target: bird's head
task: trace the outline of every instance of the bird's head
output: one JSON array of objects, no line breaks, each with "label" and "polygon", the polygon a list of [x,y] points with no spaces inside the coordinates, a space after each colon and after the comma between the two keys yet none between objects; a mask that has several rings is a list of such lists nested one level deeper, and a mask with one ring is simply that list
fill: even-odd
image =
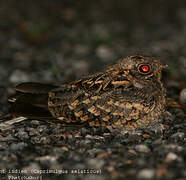
[{"label": "bird's head", "polygon": [[119,64],[116,64],[115,69],[116,69],[120,72],[120,76],[123,72],[123,77],[125,78],[127,77],[130,82],[136,87],[141,88],[147,83],[154,82],[160,82],[161,80],[161,75],[162,69],[167,67],[167,65],[162,65],[160,61],[160,60],[150,56],[138,55],[134,55],[136,56],[129,56],[123,59],[121,59]]}]

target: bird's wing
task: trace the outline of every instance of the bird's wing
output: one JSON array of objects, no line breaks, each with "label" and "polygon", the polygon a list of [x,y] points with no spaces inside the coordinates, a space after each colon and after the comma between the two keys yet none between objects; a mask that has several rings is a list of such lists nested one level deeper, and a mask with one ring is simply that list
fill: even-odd
[{"label": "bird's wing", "polygon": [[146,107],[142,103],[135,101],[135,97],[133,97],[134,88],[135,88],[127,78],[128,76],[119,72],[115,71],[111,73],[118,73],[113,75],[110,73],[99,73],[74,82],[70,84],[65,87],[60,87],[51,91],[49,94],[49,102],[48,104],[49,110],[54,117],[60,120],[65,123],[70,124],[87,124],[90,126],[105,126],[110,125],[114,123],[119,123],[118,119],[122,120],[121,123],[125,123],[131,120],[135,120],[143,116],[147,111]]}]

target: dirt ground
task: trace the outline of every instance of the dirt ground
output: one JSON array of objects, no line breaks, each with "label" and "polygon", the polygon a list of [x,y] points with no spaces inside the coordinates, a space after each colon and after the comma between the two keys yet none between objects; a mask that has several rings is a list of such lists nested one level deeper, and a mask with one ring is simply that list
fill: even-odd
[{"label": "dirt ground", "polygon": [[69,179],[74,180],[93,180],[122,179],[126,180],[135,179],[182,180],[186,179],[186,96],[186,1],[182,0],[178,1],[171,0],[167,1],[158,0],[154,1],[142,0],[132,0],[128,1],[118,0],[114,1],[110,0],[91,1],[81,0],[45,0],[31,1],[21,0],[17,1],[8,0],[0,2],[0,100],[0,114],[6,113],[8,108],[7,98],[16,92],[12,89],[16,84],[27,81],[44,82],[60,81],[67,82],[98,71],[125,56],[135,54],[144,54],[159,57],[164,64],[168,64],[169,68],[163,72],[163,80],[168,91],[167,98],[180,104],[168,106],[162,123],[164,128],[161,132],[148,129],[140,132],[112,134],[109,130],[102,130],[95,128],[82,128],[62,127],[35,120],[16,123],[6,129],[0,128],[0,173],[1,179],[26,179],[31,178],[47,180]]}]

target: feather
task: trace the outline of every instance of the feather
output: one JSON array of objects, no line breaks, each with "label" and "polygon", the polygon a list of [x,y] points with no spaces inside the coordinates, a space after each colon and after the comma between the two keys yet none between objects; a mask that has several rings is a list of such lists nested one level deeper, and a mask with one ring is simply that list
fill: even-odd
[{"label": "feather", "polygon": [[22,83],[16,86],[16,91],[24,93],[40,94],[44,94],[47,93],[53,89],[57,88],[59,86],[49,84],[37,83],[29,82],[25,82],[27,83]]},{"label": "feather", "polygon": [[59,86],[54,85],[37,83],[27,82],[29,83],[23,83],[16,86],[16,95],[12,98],[9,99],[9,102],[12,104],[10,110],[9,108],[9,113],[16,117],[22,116],[28,118],[47,119],[51,118],[54,119],[48,109],[48,93],[53,89],[57,88]]}]

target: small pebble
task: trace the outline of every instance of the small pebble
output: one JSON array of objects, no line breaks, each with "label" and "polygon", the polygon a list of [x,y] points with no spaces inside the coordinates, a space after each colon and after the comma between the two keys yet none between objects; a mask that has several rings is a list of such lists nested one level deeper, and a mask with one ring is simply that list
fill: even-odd
[{"label": "small pebble", "polygon": [[5,142],[11,141],[16,139],[10,134],[6,136],[1,136],[0,134],[0,142],[4,142],[7,141]]},{"label": "small pebble", "polygon": [[25,82],[29,81],[29,76],[24,72],[20,70],[15,70],[11,75],[9,79],[10,82],[12,83],[16,83]]},{"label": "small pebble", "polygon": [[37,127],[37,130],[40,132],[42,132],[47,129],[47,126],[45,125],[41,125]]},{"label": "small pebble", "polygon": [[94,139],[94,136],[93,136],[89,134],[88,134],[84,137],[87,139]]},{"label": "small pebble", "polygon": [[77,62],[73,64],[74,72],[78,72],[78,74],[81,74],[82,76],[82,74],[87,72],[89,66],[87,62],[85,61],[75,61]]},{"label": "small pebble", "polygon": [[90,156],[94,156],[100,153],[103,153],[104,151],[102,149],[94,148],[87,151],[87,152]]},{"label": "small pebble", "polygon": [[95,159],[97,158],[89,159],[88,157],[87,162],[87,164],[89,168],[97,169],[101,169],[105,163],[106,162],[102,159]]},{"label": "small pebble", "polygon": [[164,119],[168,121],[173,121],[175,117],[173,114],[168,111],[165,111],[164,114]]},{"label": "small pebble", "polygon": [[106,61],[114,57],[114,55],[113,51],[109,48],[105,46],[99,46],[96,51],[96,55],[103,60]]},{"label": "small pebble", "polygon": [[138,179],[149,180],[153,179],[155,176],[155,170],[153,169],[143,169],[140,171],[139,172],[137,175],[137,177]]},{"label": "small pebble", "polygon": [[29,134],[29,136],[35,136],[33,135],[39,136],[40,134],[38,130],[34,128],[29,128],[28,126],[27,130]]},{"label": "small pebble", "polygon": [[171,135],[171,139],[175,139],[176,141],[179,140],[183,140],[185,136],[185,133],[183,132],[176,132],[178,133],[173,133],[175,134]]},{"label": "small pebble", "polygon": [[47,155],[46,156],[42,156],[35,159],[38,160],[43,163],[47,163],[48,165],[49,161],[51,163],[55,163],[56,161],[56,157]]},{"label": "small pebble", "polygon": [[163,147],[168,151],[175,151],[179,152],[183,150],[183,147],[176,144],[168,144]]},{"label": "small pebble", "polygon": [[171,162],[178,159],[178,156],[174,153],[171,152],[167,154],[166,158],[166,162]]},{"label": "small pebble", "polygon": [[29,136],[27,132],[26,133],[24,128],[20,128],[16,134],[15,133],[15,137],[17,137],[22,140],[27,139],[29,139]]},{"label": "small pebble", "polygon": [[2,142],[1,138],[0,141],[1,141],[0,146],[0,150],[7,150],[8,146],[6,142]]},{"label": "small pebble", "polygon": [[[32,175],[33,177],[34,173],[32,172],[39,172],[40,168],[38,164],[39,163],[30,163],[29,165],[22,168],[23,171],[27,171],[27,175]],[[37,176],[37,173],[36,174]]]},{"label": "small pebble", "polygon": [[27,144],[23,142],[19,142],[21,143],[13,143],[10,145],[10,149],[13,151],[16,151],[21,150],[27,146]]},{"label": "small pebble", "polygon": [[179,98],[181,103],[185,105],[186,105],[186,88],[184,89],[180,92],[180,97]]},{"label": "small pebble", "polygon": [[136,145],[135,148],[136,151],[144,153],[149,153],[150,151],[150,149],[145,145],[139,144],[141,145]]}]

